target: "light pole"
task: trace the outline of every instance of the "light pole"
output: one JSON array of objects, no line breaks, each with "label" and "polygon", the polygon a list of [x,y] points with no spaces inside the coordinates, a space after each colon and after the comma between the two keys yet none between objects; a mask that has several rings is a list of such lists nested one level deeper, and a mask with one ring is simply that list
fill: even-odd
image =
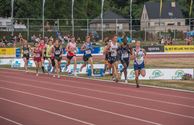
[{"label": "light pole", "polygon": [[130,0],[130,35],[131,39],[133,34],[132,33],[132,2],[134,1]]},{"label": "light pole", "polygon": [[74,0],[72,0],[72,5],[71,10],[72,8],[71,12],[72,24],[72,34],[74,37],[74,8],[73,10],[74,6]]},{"label": "light pole", "polygon": [[103,12],[104,0],[100,1],[102,2],[101,5],[101,32],[102,42],[103,40]]},{"label": "light pole", "polygon": [[43,33],[43,38],[44,36],[44,12],[45,0],[43,0],[42,11],[42,21]]},{"label": "light pole", "polygon": [[14,28],[13,21],[13,17],[14,5],[14,0],[11,0],[11,21],[12,27],[11,32],[12,30],[12,36],[13,34]]}]

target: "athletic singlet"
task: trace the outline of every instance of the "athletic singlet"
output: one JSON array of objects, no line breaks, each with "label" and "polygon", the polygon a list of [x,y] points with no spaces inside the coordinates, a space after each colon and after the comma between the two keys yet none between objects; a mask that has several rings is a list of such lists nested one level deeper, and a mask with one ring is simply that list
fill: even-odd
[{"label": "athletic singlet", "polygon": [[130,49],[128,45],[124,45],[119,48],[121,55],[121,59],[129,59],[130,55]]},{"label": "athletic singlet", "polygon": [[92,51],[93,48],[91,43],[85,43],[85,48],[86,48],[84,52],[84,55],[91,55]]},{"label": "athletic singlet", "polygon": [[36,48],[34,49],[35,57],[36,58],[40,58],[42,53],[43,52],[39,49],[41,48]]},{"label": "athletic singlet", "polygon": [[46,57],[51,57],[51,50],[53,46],[54,45],[47,45],[46,48]]},{"label": "athletic singlet", "polygon": [[59,57],[62,53],[62,50],[59,45],[59,47],[54,46],[54,55],[55,57]]},{"label": "athletic singlet", "polygon": [[140,48],[139,52],[136,51],[136,49],[134,49],[134,54],[135,60],[134,58],[134,63],[139,65],[143,63],[144,61],[144,54],[143,49]]},{"label": "athletic singlet", "polygon": [[70,56],[74,56],[76,52],[77,47],[76,49],[76,43],[69,42],[68,45],[68,50],[69,48],[68,55]]},{"label": "athletic singlet", "polygon": [[24,44],[23,46],[22,50],[23,48],[23,53],[24,55],[28,55],[29,53],[29,49],[28,45],[25,46]]},{"label": "athletic singlet", "polygon": [[116,57],[117,55],[118,44],[116,42],[115,46],[112,41],[110,44],[110,56],[112,57]]}]

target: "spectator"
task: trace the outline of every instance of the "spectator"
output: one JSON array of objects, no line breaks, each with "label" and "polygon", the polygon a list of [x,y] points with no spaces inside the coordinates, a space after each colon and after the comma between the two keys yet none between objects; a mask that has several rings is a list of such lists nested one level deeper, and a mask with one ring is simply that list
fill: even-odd
[{"label": "spectator", "polygon": [[7,41],[6,36],[3,36],[2,40],[1,41],[4,47],[6,47],[8,44],[8,39]]},{"label": "spectator", "polygon": [[161,43],[163,46],[165,43],[165,41],[163,37],[162,36]]},{"label": "spectator", "polygon": [[33,43],[36,42],[36,36],[35,33],[32,37],[31,35],[31,40]]}]

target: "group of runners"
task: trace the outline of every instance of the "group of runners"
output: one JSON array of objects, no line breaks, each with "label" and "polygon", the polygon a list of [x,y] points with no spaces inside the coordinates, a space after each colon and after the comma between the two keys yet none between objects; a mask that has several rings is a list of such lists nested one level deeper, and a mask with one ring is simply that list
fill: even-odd
[{"label": "group of runners", "polygon": [[[145,50],[140,47],[140,41],[136,41],[134,50],[132,47],[130,43],[129,45],[126,35],[123,39],[122,37],[122,42],[120,43],[117,42],[117,35],[112,35],[109,39],[105,41],[106,45],[104,48],[103,54],[105,55],[105,63],[104,74],[107,70],[111,71],[113,81],[118,82],[120,79],[121,74],[124,73],[125,81],[127,84],[127,70],[129,66],[130,60],[131,59],[135,60],[134,61],[134,67],[135,75],[136,87],[139,87],[139,83],[138,80],[140,75],[145,76],[144,61],[146,54]],[[35,42],[33,49],[25,39],[21,48],[24,62],[24,65],[26,72],[28,71],[27,66],[28,68],[28,63],[30,56],[31,53],[36,66],[36,76],[38,76],[40,68],[42,68],[42,72],[44,73],[45,72],[44,67],[44,60],[48,60],[49,64],[47,70],[49,74],[53,73],[54,78],[56,74],[59,79],[60,77],[60,70],[61,70],[60,66],[62,58],[63,52],[62,42],[58,39],[55,39],[51,38],[45,43],[44,39],[41,39],[39,42]],[[91,68],[91,76],[94,76],[94,71],[93,60],[92,55],[93,47],[90,36],[87,36],[85,40],[85,41],[81,47],[81,51],[83,51],[83,63],[80,69],[80,72],[88,64],[90,64]],[[74,63],[74,73],[73,71],[74,76],[77,76],[77,63],[76,54],[78,50],[75,37],[73,36],[72,36],[66,46],[65,50],[67,53],[66,62],[66,69],[68,69],[68,67],[71,63],[72,60]],[[118,70],[118,66],[119,62],[123,65],[123,69],[119,71]]]}]

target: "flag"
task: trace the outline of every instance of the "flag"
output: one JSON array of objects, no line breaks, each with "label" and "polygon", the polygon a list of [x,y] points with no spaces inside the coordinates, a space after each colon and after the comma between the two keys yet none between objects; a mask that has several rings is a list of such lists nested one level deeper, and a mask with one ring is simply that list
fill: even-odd
[{"label": "flag", "polygon": [[191,0],[190,7],[189,17],[191,17],[192,13],[193,0]]},{"label": "flag", "polygon": [[162,8],[163,0],[160,0],[160,17],[162,13]]}]

